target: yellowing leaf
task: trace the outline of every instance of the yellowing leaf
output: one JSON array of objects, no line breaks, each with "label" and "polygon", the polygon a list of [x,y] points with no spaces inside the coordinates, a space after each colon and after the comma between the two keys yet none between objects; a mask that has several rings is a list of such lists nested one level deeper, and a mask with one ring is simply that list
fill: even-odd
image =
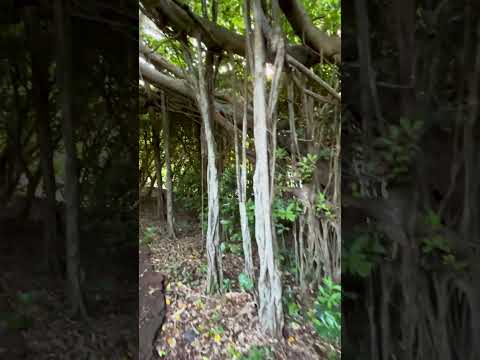
[{"label": "yellowing leaf", "polygon": [[221,336],[219,334],[215,334],[214,337],[214,341],[218,344],[222,343],[221,342]]},{"label": "yellowing leaf", "polygon": [[167,339],[167,343],[168,343],[171,348],[172,346],[172,348],[176,346],[176,342],[175,338],[170,337],[168,338]]},{"label": "yellowing leaf", "polygon": [[171,304],[171,302],[170,298],[167,297],[166,300],[166,304],[169,305]]},{"label": "yellowing leaf", "polygon": [[185,308],[183,307],[174,314],[174,318],[177,322],[178,321],[182,318],[180,317],[181,315],[185,310]]},{"label": "yellowing leaf", "polygon": [[295,338],[293,336],[289,336],[287,340],[289,344],[293,344],[291,343],[295,342]]}]

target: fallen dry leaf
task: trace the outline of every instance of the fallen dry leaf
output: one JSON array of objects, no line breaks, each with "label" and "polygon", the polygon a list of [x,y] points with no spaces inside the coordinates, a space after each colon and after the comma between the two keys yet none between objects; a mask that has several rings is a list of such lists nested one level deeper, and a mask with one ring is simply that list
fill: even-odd
[{"label": "fallen dry leaf", "polygon": [[167,338],[167,342],[171,348],[174,348],[176,346],[176,342],[175,338],[169,337]]}]

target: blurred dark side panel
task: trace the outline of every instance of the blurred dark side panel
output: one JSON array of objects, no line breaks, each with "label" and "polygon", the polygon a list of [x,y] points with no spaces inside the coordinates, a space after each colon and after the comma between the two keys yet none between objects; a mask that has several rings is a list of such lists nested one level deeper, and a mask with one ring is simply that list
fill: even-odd
[{"label": "blurred dark side panel", "polygon": [[133,359],[137,357],[138,279],[138,119],[138,3],[131,1],[1,1],[0,10],[0,322],[0,359]]},{"label": "blurred dark side panel", "polygon": [[480,125],[479,121],[480,39],[479,3],[474,1],[388,1],[344,0],[342,4],[342,90],[343,113],[342,152],[342,283],[343,291],[342,358],[383,360],[402,359],[477,359],[480,352],[480,291],[478,287],[480,239],[479,235],[480,217]]}]

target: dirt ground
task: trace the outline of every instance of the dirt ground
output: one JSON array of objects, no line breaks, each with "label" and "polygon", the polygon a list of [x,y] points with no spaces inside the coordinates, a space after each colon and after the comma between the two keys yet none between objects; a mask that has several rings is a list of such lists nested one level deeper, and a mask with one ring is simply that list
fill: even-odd
[{"label": "dirt ground", "polygon": [[160,335],[156,343],[156,350],[162,359],[182,360],[190,359],[211,360],[240,359],[256,347],[260,349],[268,347],[272,350],[252,359],[299,359],[308,360],[328,358],[326,354],[335,350],[332,346],[322,341],[309,323],[287,317],[284,338],[279,341],[263,336],[259,328],[256,303],[252,294],[240,291],[237,279],[243,267],[242,255],[224,254],[223,263],[225,278],[231,279],[231,285],[224,295],[206,296],[204,290],[205,283],[206,259],[199,223],[194,217],[179,213],[176,219],[177,240],[168,239],[150,208],[143,207],[140,220],[141,225],[140,232],[141,239],[147,239],[152,253],[152,263],[156,270],[167,277],[165,292],[167,311]]}]

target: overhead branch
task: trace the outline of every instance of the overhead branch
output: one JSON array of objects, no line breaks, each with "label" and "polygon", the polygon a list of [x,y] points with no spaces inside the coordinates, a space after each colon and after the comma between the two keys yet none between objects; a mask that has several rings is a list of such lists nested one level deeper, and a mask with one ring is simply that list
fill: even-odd
[{"label": "overhead branch", "polygon": [[320,54],[327,58],[333,58],[335,63],[339,63],[341,59],[341,41],[339,37],[335,36],[329,36],[315,27],[308,14],[299,0],[279,0],[280,7],[297,35],[303,39],[304,39],[305,43]]},{"label": "overhead branch", "polygon": [[[185,34],[194,37],[200,31],[202,41],[211,51],[216,52],[224,51],[242,56],[246,55],[246,42],[244,36],[233,31],[227,29],[197,15],[186,5],[180,4],[173,0],[162,0],[160,1],[144,1],[144,7],[147,15],[162,31],[178,34]],[[289,45],[287,48],[287,53],[301,63],[308,67],[320,62],[321,58],[318,51],[313,51],[308,46],[298,45]],[[329,45],[333,44],[338,47],[333,49],[330,45],[323,50],[323,55],[333,61],[330,55],[340,54],[340,41],[329,40]],[[323,34],[326,38],[331,39],[327,35]]]},{"label": "overhead branch", "polygon": [[[160,89],[170,91],[195,101],[195,95],[193,90],[189,85],[187,81],[182,79],[176,79],[162,73],[155,68],[144,62],[139,62],[139,70],[143,79]],[[233,135],[235,130],[233,123],[229,119],[229,117],[233,119],[233,113],[234,105],[238,110],[240,106],[235,99],[225,95],[215,96],[215,104],[214,121],[230,134]],[[285,149],[289,149],[289,139],[285,137],[279,136],[278,141]],[[247,120],[248,128],[253,130],[253,120],[251,112],[248,110]],[[243,116],[243,114],[238,114],[238,116]],[[251,159],[253,155],[249,153]]]},{"label": "overhead branch", "polygon": [[[193,91],[185,80],[175,79],[163,74],[154,68],[145,63],[139,62],[139,69],[143,78],[150,83],[161,89],[166,89],[175,92],[188,98],[195,100],[195,95]],[[216,102],[215,106],[216,110],[214,116],[214,120],[225,129],[232,134],[234,133],[234,125],[229,122],[221,112],[233,111],[231,109],[227,109],[228,105]]]},{"label": "overhead branch", "polygon": [[139,49],[140,53],[144,55],[144,57],[150,61],[155,66],[166,70],[178,78],[184,78],[184,75],[182,69],[178,67],[171,63],[163,57],[155,52],[155,51],[147,46],[141,41],[139,43]]},{"label": "overhead branch", "polygon": [[305,75],[312,80],[316,82],[324,88],[327,92],[333,96],[336,100],[341,101],[341,95],[334,89],[325,81],[323,80],[311,70],[306,67],[295,59],[288,55],[287,54],[287,59],[288,63],[292,65]]},{"label": "overhead branch", "polygon": [[144,78],[149,82],[162,88],[166,88],[170,90],[181,94],[189,98],[194,99],[193,90],[189,88],[188,84],[185,80],[181,79],[175,79],[171,77],[160,72],[153,67],[146,63],[139,61],[139,69],[143,78]]},{"label": "overhead branch", "polygon": [[[162,73],[155,68],[144,62],[139,62],[139,69],[143,78],[152,84],[158,87],[170,90],[181,95],[189,98],[195,101],[195,95],[193,89],[189,86],[187,81],[183,79],[176,79]],[[225,94],[216,94],[215,97],[216,98],[215,107],[218,112],[233,116],[233,105],[239,107],[240,105],[236,100]],[[249,121],[249,129],[253,129],[253,121],[251,118],[252,112],[250,108],[248,111]],[[227,126],[233,133],[233,125],[227,121]],[[219,115],[226,121],[223,115]]]}]

